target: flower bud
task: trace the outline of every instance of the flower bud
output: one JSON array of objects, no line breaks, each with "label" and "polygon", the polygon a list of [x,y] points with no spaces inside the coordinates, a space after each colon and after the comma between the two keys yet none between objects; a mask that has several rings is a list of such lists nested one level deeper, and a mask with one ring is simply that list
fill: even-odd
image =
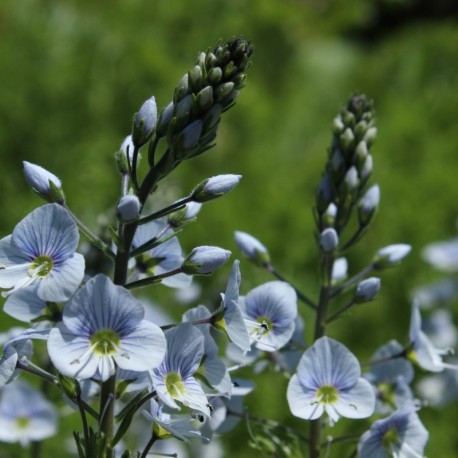
[{"label": "flower bud", "polygon": [[319,241],[320,247],[324,253],[330,253],[337,248],[339,242],[339,238],[337,233],[334,228],[326,228],[320,235]]},{"label": "flower bud", "polygon": [[399,263],[409,254],[411,250],[411,246],[407,244],[393,244],[380,249],[377,253],[374,260],[374,268],[381,270],[390,267]]},{"label": "flower bud", "polygon": [[355,142],[355,136],[353,132],[350,128],[347,127],[344,132],[340,135],[339,140],[340,138],[340,143],[344,152],[348,154],[354,148]]},{"label": "flower bud", "polygon": [[127,195],[122,197],[119,201],[117,205],[117,214],[119,219],[124,222],[132,221],[136,219],[139,215],[141,206],[138,197],[134,195]]},{"label": "flower bud", "polygon": [[358,207],[358,217],[360,225],[364,227],[368,225],[372,221],[375,214],[378,208],[380,200],[380,189],[378,184],[374,184],[371,188],[368,189],[363,197],[360,201]]},{"label": "flower bud", "polygon": [[167,221],[172,227],[177,228],[182,226],[190,222],[194,221],[202,206],[202,204],[195,202],[189,202],[182,208],[170,214]]},{"label": "flower bud", "polygon": [[372,301],[375,297],[380,289],[381,283],[380,279],[376,277],[371,277],[360,282],[357,286],[354,294],[354,298],[356,303],[362,303]]},{"label": "flower bud", "polygon": [[319,214],[321,214],[326,211],[330,203],[332,203],[333,197],[333,193],[331,181],[329,176],[326,172],[322,178],[317,188],[315,193],[315,197],[316,207]]},{"label": "flower bud", "polygon": [[258,240],[256,238],[245,232],[239,231],[235,231],[234,235],[236,244],[239,249],[249,260],[253,262],[257,265],[262,267],[270,262],[270,256],[266,247]]},{"label": "flower bud", "polygon": [[156,127],[156,135],[159,136],[164,136],[166,133],[170,122],[172,118],[175,107],[173,102],[170,102],[165,109],[163,109],[160,115],[159,120]]},{"label": "flower bud", "polygon": [[180,136],[177,142],[179,150],[182,152],[190,151],[198,146],[199,139],[202,132],[202,120],[196,120],[190,124],[182,131]]},{"label": "flower bud", "polygon": [[218,247],[210,246],[201,246],[193,249],[191,253],[186,257],[181,267],[181,271],[189,275],[202,274],[209,274],[223,264],[229,259],[231,252]]},{"label": "flower bud", "polygon": [[156,126],[157,120],[157,108],[154,96],[144,102],[140,109],[136,114],[133,121],[132,138],[133,143],[138,147],[140,147],[146,143],[151,137]]},{"label": "flower bud", "polygon": [[115,154],[115,158],[117,167],[119,172],[123,175],[128,174],[130,169],[129,166],[129,161],[131,164],[133,157],[134,145],[132,141],[132,136],[128,135],[124,140],[121,145],[119,150]]},{"label": "flower bud", "polygon": [[377,133],[377,129],[374,127],[370,127],[366,132],[364,136],[364,141],[367,143],[368,147],[372,146],[373,142],[374,143]]},{"label": "flower bud", "polygon": [[203,203],[225,195],[233,189],[239,182],[241,178],[241,175],[227,174],[220,175],[209,178],[200,183],[192,192],[191,199],[195,202]]},{"label": "flower bud", "polygon": [[334,284],[340,282],[346,278],[348,274],[348,262],[346,258],[342,257],[336,259],[333,265],[333,267],[331,275],[332,283]]},{"label": "flower bud", "polygon": [[66,200],[62,189],[62,185],[60,179],[40,166],[24,161],[23,162],[23,170],[25,178],[28,184],[36,194],[50,202],[62,203]]}]

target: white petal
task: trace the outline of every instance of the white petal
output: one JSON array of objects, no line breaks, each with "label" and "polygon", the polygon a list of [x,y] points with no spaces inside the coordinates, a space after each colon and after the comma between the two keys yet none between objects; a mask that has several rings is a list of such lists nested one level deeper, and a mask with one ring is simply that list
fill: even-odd
[{"label": "white petal", "polygon": [[365,418],[370,416],[373,414],[375,407],[375,397],[373,389],[371,385],[367,380],[360,378],[354,387],[348,390],[343,391],[339,393],[339,400],[334,405],[337,412],[342,416],[348,418]]},{"label": "white petal", "polygon": [[295,373],[289,381],[287,392],[287,398],[292,414],[300,418],[311,420],[319,418],[324,413],[324,406],[316,401],[315,396],[315,392],[311,390],[307,390],[299,383],[299,379]]}]

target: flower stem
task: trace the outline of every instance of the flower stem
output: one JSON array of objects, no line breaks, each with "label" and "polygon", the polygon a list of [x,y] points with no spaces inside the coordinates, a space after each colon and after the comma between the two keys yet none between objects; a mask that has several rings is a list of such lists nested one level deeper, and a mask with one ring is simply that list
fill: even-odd
[{"label": "flower stem", "polygon": [[116,379],[116,373],[109,378],[109,379],[102,383],[101,389],[100,408],[100,416],[99,427],[100,431],[104,433],[107,441],[106,452],[105,458],[113,458],[114,455],[111,443],[114,431],[114,415],[115,405],[114,398]]},{"label": "flower stem", "polygon": [[152,284],[157,283],[163,279],[180,273],[182,272],[181,268],[179,268],[172,271],[166,272],[159,275],[146,278],[129,283],[125,285],[126,290],[127,289],[132,289],[144,287]]},{"label": "flower stem", "polygon": [[157,437],[155,433],[153,432],[151,437],[142,453],[140,458],[146,458],[148,454],[149,451],[158,438]]},{"label": "flower stem", "polygon": [[[322,284],[320,288],[319,298],[315,324],[314,342],[315,341],[324,336],[329,302],[331,297],[332,272],[334,261],[334,255],[330,254],[325,254],[322,259]],[[319,458],[321,454],[321,440],[322,422],[320,418],[311,421],[309,441],[309,458]]]}]

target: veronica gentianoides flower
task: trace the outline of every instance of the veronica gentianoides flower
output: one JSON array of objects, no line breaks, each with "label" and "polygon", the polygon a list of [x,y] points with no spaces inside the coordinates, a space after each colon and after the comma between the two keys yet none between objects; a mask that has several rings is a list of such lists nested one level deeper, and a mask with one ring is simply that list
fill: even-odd
[{"label": "veronica gentianoides flower", "polygon": [[82,255],[75,252],[79,239],[79,233],[76,225],[66,210],[57,204],[48,204],[34,210],[20,222],[16,226],[11,235],[0,240],[0,288],[10,289],[2,295],[7,296],[14,293],[22,288],[37,284],[37,296],[42,300],[58,302],[66,300],[75,292],[83,279],[85,263]]},{"label": "veronica gentianoides flower", "polygon": [[328,337],[321,337],[310,348],[305,351],[298,365],[297,372],[290,380],[287,391],[287,398],[291,412],[298,417],[309,420],[317,419],[325,412],[327,413],[331,424],[337,421],[341,416],[349,418],[365,418],[371,416],[375,407],[375,397],[372,387],[368,381],[360,377],[361,371],[360,366],[355,356],[344,346],[338,342]]},{"label": "veronica gentianoides flower", "polygon": [[294,333],[295,325],[295,319],[297,315],[297,296],[295,291],[288,283],[279,281],[272,281],[259,286],[250,291],[244,298],[241,298],[240,303],[246,325],[248,327],[251,340],[255,342],[256,348],[266,351],[275,351],[281,348],[288,343]]},{"label": "veronica gentianoides flower", "polygon": [[151,372],[153,385],[160,399],[169,406],[176,409],[180,409],[179,403],[193,410],[197,410],[209,416],[210,412],[206,395],[195,377],[200,365],[204,352],[204,338],[201,332],[189,323],[184,323],[166,331],[167,351],[161,364]]},{"label": "veronica gentianoides flower", "polygon": [[144,319],[144,307],[125,288],[113,284],[109,278],[101,274],[88,281],[65,305],[63,312],[63,320],[51,330],[48,340],[48,350],[50,358],[59,372],[65,375],[79,379],[95,378],[105,381],[114,374],[117,366],[122,369],[138,371],[146,371],[158,366],[164,357],[166,346],[164,334],[158,326]]}]

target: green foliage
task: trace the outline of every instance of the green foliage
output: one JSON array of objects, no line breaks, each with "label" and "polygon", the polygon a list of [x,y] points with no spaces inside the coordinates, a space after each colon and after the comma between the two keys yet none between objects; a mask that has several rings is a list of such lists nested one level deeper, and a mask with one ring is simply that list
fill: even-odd
[{"label": "green foliage", "polygon": [[[294,0],[194,0],[154,0],[89,1],[13,0],[0,5],[0,58],[2,93],[0,100],[0,143],[2,214],[0,229],[2,236],[9,234],[16,223],[41,202],[28,190],[20,170],[23,159],[43,166],[61,178],[70,208],[94,229],[100,222],[98,213],[115,208],[119,185],[113,157],[125,135],[129,133],[133,115],[144,100],[154,94],[160,111],[172,97],[175,84],[198,54],[222,39],[239,34],[255,43],[254,64],[236,107],[227,114],[220,127],[215,148],[181,166],[167,183],[168,191],[162,197],[166,206],[185,194],[204,178],[221,173],[238,173],[244,177],[237,189],[223,199],[207,205],[199,216],[199,224],[185,228],[182,241],[187,251],[199,244],[220,245],[236,252],[232,234],[236,228],[253,234],[266,245],[278,270],[316,297],[318,252],[314,249],[312,204],[331,138],[331,121],[352,92],[359,91],[374,100],[379,134],[374,147],[374,182],[380,183],[382,199],[374,227],[349,257],[351,272],[358,272],[381,246],[399,241],[413,245],[413,253],[399,269],[383,273],[379,298],[329,328],[331,332],[363,360],[388,339],[406,340],[409,316],[409,290],[436,275],[420,260],[420,249],[427,242],[452,236],[455,230],[458,157],[458,137],[456,133],[458,29],[453,21],[406,21],[396,29],[387,30],[375,42],[352,38],[351,30],[368,30],[381,7],[402,8],[416,2],[390,1],[367,2],[363,0],[310,2]],[[306,433],[306,423],[295,420],[285,409],[285,379],[278,373],[265,380],[260,375],[256,391],[247,398],[251,413],[276,419]],[[431,434],[427,455],[447,458],[456,456],[455,405],[442,412],[424,409],[420,415]],[[275,452],[277,456],[298,456],[294,442],[265,430],[250,439],[256,451],[248,450],[245,428],[238,427],[239,440],[230,440],[232,455],[242,458]],[[269,277],[242,260],[242,293]],[[206,299],[214,301],[228,274],[227,269],[215,277],[201,280],[210,291]],[[60,438],[43,444],[43,455],[64,454]],[[0,458],[25,457],[17,446],[1,445]],[[60,433],[76,427],[66,418]],[[334,429],[345,432],[345,420]],[[13,320],[4,320],[4,329],[11,325]],[[361,421],[361,432],[368,424]]]}]

